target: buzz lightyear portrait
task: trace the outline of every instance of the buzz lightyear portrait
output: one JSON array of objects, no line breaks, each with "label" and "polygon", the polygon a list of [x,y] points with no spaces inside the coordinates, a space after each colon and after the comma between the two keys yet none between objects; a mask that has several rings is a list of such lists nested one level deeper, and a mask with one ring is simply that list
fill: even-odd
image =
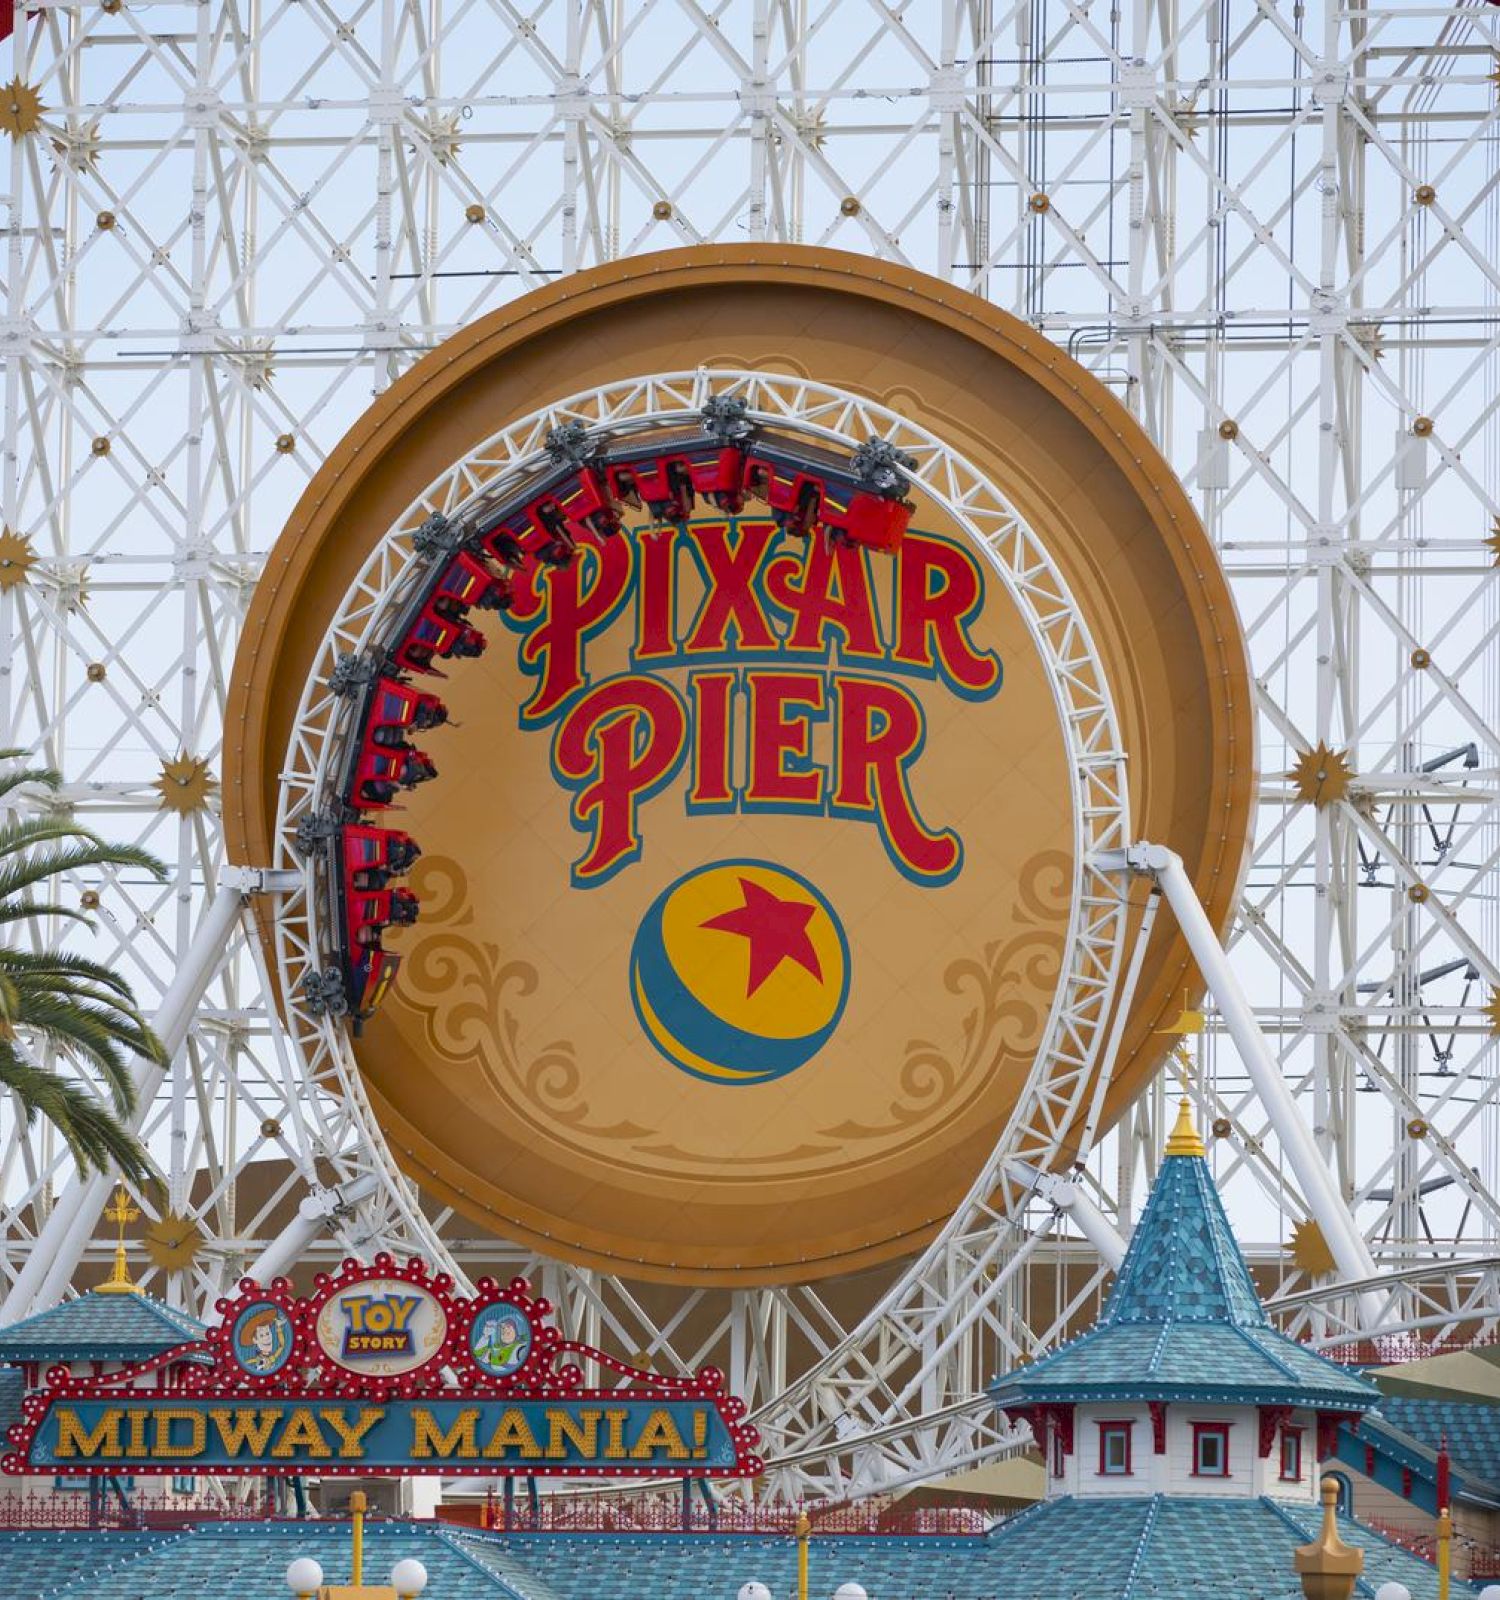
[{"label": "buzz lightyear portrait", "polygon": [[281,1368],[290,1353],[292,1341],[292,1326],[286,1312],[276,1305],[249,1306],[236,1323],[232,1334],[236,1358],[245,1370],[258,1375],[269,1375]]},{"label": "buzz lightyear portrait", "polygon": [[503,1377],[512,1374],[524,1364],[531,1346],[531,1327],[524,1313],[514,1306],[502,1304],[488,1308],[477,1317],[470,1331],[470,1348],[476,1363],[490,1376]]}]

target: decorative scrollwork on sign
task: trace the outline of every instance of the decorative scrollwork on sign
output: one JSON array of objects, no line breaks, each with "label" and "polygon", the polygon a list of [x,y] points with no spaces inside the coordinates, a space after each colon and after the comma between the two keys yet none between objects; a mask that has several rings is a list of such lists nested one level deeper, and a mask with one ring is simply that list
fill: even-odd
[{"label": "decorative scrollwork on sign", "polygon": [[938,1043],[924,1039],[911,1040],[898,1078],[903,1097],[890,1101],[883,1121],[846,1121],[819,1131],[843,1140],[881,1138],[917,1124],[927,1125],[935,1108],[943,1107],[944,1119],[958,1113],[988,1082],[1004,1056],[1027,1057],[1041,1034],[1045,1016],[1035,997],[1049,994],[1060,977],[1070,886],[1069,857],[1062,851],[1043,851],[1034,856],[1023,869],[1012,915],[1019,932],[984,944],[980,958],[965,957],[950,963],[943,976],[948,993],[972,997],[973,1005],[960,1024],[964,1049],[956,1062]]},{"label": "decorative scrollwork on sign", "polygon": [[421,1017],[428,1042],[441,1057],[457,1065],[477,1064],[507,1102],[532,1112],[548,1124],[560,1123],[600,1139],[634,1139],[650,1131],[626,1119],[606,1121],[595,1118],[584,1092],[574,1044],[566,1039],[551,1040],[528,1057],[522,1049],[519,1018],[510,1000],[532,997],[539,985],[538,969],[526,960],[501,958],[497,951],[455,931],[473,921],[465,869],[451,857],[424,857],[412,879],[424,898],[424,931],[407,952],[401,1001]]}]

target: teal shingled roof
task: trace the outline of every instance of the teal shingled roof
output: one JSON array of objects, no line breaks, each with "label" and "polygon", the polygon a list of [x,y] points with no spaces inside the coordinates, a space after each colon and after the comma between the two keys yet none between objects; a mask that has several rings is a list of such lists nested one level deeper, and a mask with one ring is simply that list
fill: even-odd
[{"label": "teal shingled roof", "polygon": [[21,1421],[21,1403],[24,1396],[23,1374],[16,1368],[0,1367],[0,1439],[4,1438],[6,1431],[12,1425]]},{"label": "teal shingled roof", "polygon": [[995,1380],[990,1392],[1003,1409],[1039,1403],[1135,1399],[1192,1399],[1208,1402],[1298,1405],[1316,1409],[1365,1411],[1381,1398],[1372,1384],[1275,1331],[1258,1298],[1205,1162],[1200,1156],[1172,1155],[1165,1160],[1101,1316],[1093,1329],[1029,1366]]},{"label": "teal shingled roof", "polygon": [[[986,1537],[865,1538],[815,1535],[810,1544],[810,1593],[827,1596],[842,1582],[858,1581],[874,1600],[1303,1600],[1292,1553],[1314,1537],[1321,1512],[1265,1499],[1142,1499],[1060,1499],[1042,1503],[1005,1522]],[[497,1548],[509,1556],[503,1572],[519,1593],[566,1600],[733,1600],[746,1579],[760,1580],[778,1597],[796,1594],[794,1541],[737,1536],[508,1535],[467,1533],[456,1537],[483,1561]],[[1366,1600],[1386,1581],[1402,1581],[1416,1600],[1437,1600],[1436,1570],[1356,1523],[1340,1518],[1340,1535],[1366,1551],[1365,1571],[1354,1594]],[[1454,1597],[1474,1593],[1462,1582],[1453,1584]]]},{"label": "teal shingled roof", "polygon": [[1500,1404],[1440,1400],[1423,1398],[1388,1396],[1381,1399],[1376,1422],[1384,1422],[1435,1452],[1446,1435],[1453,1467],[1460,1475],[1487,1480],[1489,1484],[1500,1485]]},{"label": "teal shingled roof", "polygon": [[[1310,1506],[1293,1506],[1267,1499],[1206,1499],[1157,1496],[1133,1500],[1061,1499],[1045,1502],[998,1528],[988,1539],[996,1575],[984,1593],[995,1600],[1093,1600],[1104,1596],[1119,1600],[1302,1600],[1302,1589],[1293,1567],[1294,1548],[1315,1538],[1322,1514]],[[1384,1584],[1394,1579],[1406,1585],[1414,1600],[1437,1600],[1436,1569],[1348,1518],[1338,1519],[1341,1538],[1365,1550],[1365,1569],[1353,1592],[1363,1600]],[[1473,1592],[1465,1583],[1454,1583],[1454,1596]]]},{"label": "teal shingled roof", "polygon": [[202,1337],[206,1327],[195,1318],[143,1293],[101,1293],[92,1291],[0,1330],[0,1362],[95,1360],[145,1360],[175,1346]]},{"label": "teal shingled roof", "polygon": [[[348,1524],[313,1523],[275,1525],[215,1524],[165,1535],[116,1532],[0,1534],[0,1554],[13,1594],[43,1600],[202,1600],[206,1596],[287,1597],[283,1574],[292,1557],[311,1556],[323,1566],[329,1584],[348,1582],[350,1555]],[[517,1591],[477,1561],[435,1524],[386,1524],[372,1520],[365,1528],[366,1581],[381,1583],[395,1561],[416,1556],[428,1570],[429,1594],[441,1600],[522,1600]]]},{"label": "teal shingled roof", "polygon": [[[1257,1600],[1302,1600],[1292,1552],[1313,1535],[1316,1511],[1265,1500],[1179,1500],[1145,1498],[1115,1501],[1060,1499],[1031,1508],[985,1537],[814,1537],[810,1547],[812,1591],[820,1596],[853,1579],[876,1600]],[[377,1520],[365,1526],[365,1573],[379,1582],[396,1559],[415,1555],[429,1570],[429,1595],[454,1600],[733,1600],[748,1578],[759,1579],[779,1597],[795,1593],[795,1541],[747,1535],[513,1535]],[[305,1522],[285,1524],[208,1524],[178,1533],[0,1533],[0,1555],[14,1594],[55,1600],[201,1600],[204,1595],[286,1595],[282,1576],[292,1555],[313,1555],[331,1583],[345,1582],[349,1569],[348,1524]],[[1340,1518],[1340,1535],[1366,1550],[1366,1566],[1355,1595],[1367,1600],[1384,1581],[1400,1580],[1417,1600],[1437,1600],[1435,1570],[1356,1523]],[[1466,1584],[1454,1583],[1454,1596],[1474,1593]]]},{"label": "teal shingled roof", "polygon": [[1259,1329],[1270,1325],[1231,1230],[1205,1160],[1200,1157],[1172,1156],[1165,1159],[1099,1324],[1224,1323]]}]

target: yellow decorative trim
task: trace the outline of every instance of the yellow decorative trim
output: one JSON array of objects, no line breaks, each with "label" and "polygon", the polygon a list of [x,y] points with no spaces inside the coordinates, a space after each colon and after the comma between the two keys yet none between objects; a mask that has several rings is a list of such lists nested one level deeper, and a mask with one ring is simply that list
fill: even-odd
[{"label": "yellow decorative trim", "polygon": [[1165,1148],[1165,1155],[1169,1157],[1176,1156],[1203,1157],[1206,1153],[1203,1141],[1197,1129],[1190,1101],[1185,1095],[1180,1101],[1177,1120]]},{"label": "yellow decorative trim", "polygon": [[[1188,1004],[1188,991],[1183,990],[1183,1007],[1177,1019],[1165,1028],[1154,1030],[1159,1035],[1191,1036],[1203,1033],[1206,1027],[1205,1014],[1199,1009]],[[1182,1050],[1180,1045],[1173,1050]]]}]

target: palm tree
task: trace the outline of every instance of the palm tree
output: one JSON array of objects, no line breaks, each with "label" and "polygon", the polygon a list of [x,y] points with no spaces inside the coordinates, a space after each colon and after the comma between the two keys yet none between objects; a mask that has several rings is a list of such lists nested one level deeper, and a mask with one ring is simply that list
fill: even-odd
[{"label": "palm tree", "polygon": [[[153,1175],[147,1153],[124,1120],[135,1108],[136,1094],[129,1063],[132,1053],[162,1063],[164,1049],[142,1017],[127,981],[99,963],[61,949],[0,947],[0,1089],[9,1090],[28,1126],[41,1114],[66,1139],[81,1170],[116,1168],[138,1186]],[[60,874],[95,867],[138,868],[163,881],[167,870],[153,855],[137,847],[110,843],[61,818],[34,817],[0,823],[0,932],[52,915],[94,926],[83,913],[46,898]],[[108,1102],[82,1083],[38,1063],[19,1046],[23,1032],[34,1043],[52,1045],[99,1072],[108,1091]],[[45,768],[18,768],[0,776],[0,805],[25,784],[56,792],[61,774]],[[25,752],[0,749],[0,761],[19,757]]]}]

